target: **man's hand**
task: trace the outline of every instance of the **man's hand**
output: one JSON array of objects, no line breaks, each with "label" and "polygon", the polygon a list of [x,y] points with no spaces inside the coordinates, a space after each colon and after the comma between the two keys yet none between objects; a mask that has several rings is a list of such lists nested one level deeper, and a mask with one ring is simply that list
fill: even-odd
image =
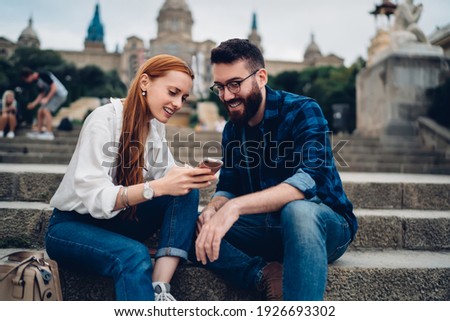
[{"label": "man's hand", "polygon": [[[203,219],[205,223],[202,223],[201,230],[196,241],[196,252],[197,260],[205,264],[207,263],[207,258],[211,262],[218,260],[221,240],[232,226],[239,218],[239,209],[235,206],[233,201],[229,201],[214,214],[210,217],[206,218],[206,214]],[[213,212],[209,212],[210,215]]]},{"label": "man's hand", "polygon": [[199,217],[198,216],[196,231],[196,236],[198,236],[200,232],[203,225],[210,220],[211,217],[215,215],[217,211],[216,210],[213,206],[209,205],[210,206],[205,207]]},{"label": "man's hand", "polygon": [[27,104],[27,109],[30,110],[34,109],[36,106],[37,105],[33,103],[35,102],[31,102]]}]

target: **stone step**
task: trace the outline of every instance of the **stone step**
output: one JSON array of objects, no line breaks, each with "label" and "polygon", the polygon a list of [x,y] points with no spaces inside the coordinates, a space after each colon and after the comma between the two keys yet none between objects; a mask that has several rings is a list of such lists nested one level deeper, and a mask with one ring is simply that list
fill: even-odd
[{"label": "stone step", "polygon": [[362,145],[354,145],[350,143],[342,147],[339,151],[340,154],[356,154],[383,155],[385,154],[390,155],[394,154],[399,155],[420,155],[429,156],[440,155],[444,153],[436,153],[436,151],[431,148],[425,147],[420,147],[412,149],[408,147],[409,148],[403,148],[396,146],[377,146],[377,147]]},{"label": "stone step", "polygon": [[[341,153],[335,157],[335,162],[339,171],[353,171],[399,173],[436,174],[450,174],[450,161],[440,154],[431,155],[427,154],[407,155],[398,154],[396,155],[386,154],[382,155]],[[69,164],[74,148],[74,144],[67,144],[60,140],[54,145],[51,145],[55,142],[30,141],[14,144],[0,144],[0,163],[29,164]],[[177,148],[171,145],[171,149],[174,156],[177,161],[183,163],[187,163],[193,166],[197,165],[203,157],[221,157],[221,149],[217,142],[213,142],[208,144],[193,143],[190,148],[186,147],[186,143],[179,143]],[[194,144],[198,144],[193,149]]]},{"label": "stone step", "polygon": [[14,139],[0,138],[0,142],[1,144],[10,145],[25,143],[36,145],[66,145],[75,146],[78,140],[78,137],[73,137],[57,136],[57,134],[55,134],[55,139],[51,141],[46,140],[34,139],[29,138],[25,136],[18,136]]},{"label": "stone step", "polygon": [[75,145],[69,144],[71,145],[58,145],[50,143],[46,144],[36,144],[32,142],[9,144],[4,144],[0,142],[0,151],[3,153],[21,153],[26,154],[32,152],[37,153],[35,152],[44,153],[56,153],[54,154],[62,153],[66,153],[73,154],[75,149]]},{"label": "stone step", "polygon": [[[361,154],[363,153],[358,154],[354,153],[343,152],[339,154],[345,162],[353,164],[368,163],[374,162],[383,164],[384,163],[389,163],[412,164],[431,164],[429,165],[437,164],[446,163],[444,155],[434,155],[394,154]],[[450,165],[450,159],[446,162]],[[335,162],[336,160],[336,155],[335,156]],[[338,158],[339,162],[341,160]]]},{"label": "stone step", "polygon": [[[347,194],[355,208],[405,209],[450,210],[450,175],[444,175],[373,173],[341,172],[341,177]],[[0,164],[0,201],[35,201],[48,203],[61,181],[66,169],[64,165],[14,164]],[[207,188],[201,190],[201,205],[206,204],[215,190],[214,184]]]},{"label": "stone step", "polygon": [[355,213],[358,219],[359,227],[357,236],[351,246],[353,250],[370,248],[385,249],[429,250],[450,250],[450,211],[403,210],[385,210],[363,209],[355,209]]},{"label": "stone step", "polygon": [[[59,152],[63,148],[73,151],[77,142],[77,139],[68,139],[61,137],[57,137],[54,141],[35,140],[24,137],[23,139],[18,138],[13,140],[0,139],[0,151],[18,151],[22,152],[25,148],[29,151],[36,151]],[[392,156],[407,156],[406,160],[410,157],[434,157],[438,159],[445,158],[445,154],[426,149],[407,149],[401,150],[397,148],[375,148],[364,146],[346,146],[338,150],[339,154],[348,157],[353,155],[370,156],[380,158]],[[177,141],[169,140],[169,145],[173,152],[186,152],[188,148],[195,148],[195,150],[201,150],[214,149],[221,150],[220,141],[203,139],[194,141],[182,140]]]},{"label": "stone step", "polygon": [[337,164],[336,167],[339,172],[360,172],[377,173],[381,172],[388,173],[421,174],[450,175],[450,164],[420,164],[392,163],[364,162],[353,163],[349,162],[344,166]]},{"label": "stone step", "polygon": [[[399,162],[430,162],[434,163],[439,161],[444,163],[446,160],[444,153],[438,153],[434,151],[420,150],[413,151],[409,150],[402,152],[398,150],[385,150],[373,151],[367,148],[348,148],[344,147],[335,154],[335,159],[341,157],[346,161],[359,162],[364,161]],[[212,141],[208,143],[199,142],[179,143],[178,145],[170,141],[169,143],[172,153],[182,155],[186,155],[193,152],[197,153],[201,151],[202,153],[212,152],[221,154],[221,147],[219,143]],[[450,159],[446,161],[450,163]]]},{"label": "stone step", "polygon": [[[333,136],[333,147],[341,141],[349,140],[344,147],[337,151],[340,155],[334,155],[339,171],[354,171],[383,172],[450,174],[450,160],[446,159],[444,154],[421,146],[420,141],[416,140],[387,144],[375,139],[364,139],[354,136]],[[63,132],[55,131],[57,138],[53,141],[32,140],[24,136],[27,131],[21,130],[17,139],[0,139],[0,163],[31,164],[69,164],[77,139],[79,129],[72,132]],[[204,157],[221,157],[221,152],[220,142],[222,133],[212,132],[195,132],[190,128],[182,128],[167,126],[167,137],[172,151],[177,161],[195,166]]]},{"label": "stone step", "polygon": [[[337,163],[337,169],[341,172],[354,171],[363,172],[369,172],[374,173],[379,172],[394,173],[429,174],[450,175],[450,164],[447,162],[443,164],[434,164],[434,161],[414,163],[405,163],[399,162],[391,163],[362,161],[354,162],[349,161],[341,165]],[[24,154],[23,152],[15,152],[11,153],[5,152],[0,152],[0,163],[29,164],[57,164],[64,165],[69,163],[73,153],[61,152],[28,152]],[[175,160],[180,163],[185,163],[196,166],[206,154],[207,157],[221,157],[221,152],[205,152],[201,151],[182,154],[174,153]],[[370,156],[366,158],[370,159]]]},{"label": "stone step", "polygon": [[[374,152],[386,150],[395,151],[413,151],[418,150],[431,151],[431,149],[423,146],[420,140],[410,141],[381,142],[377,139],[371,138],[362,138],[354,136],[346,136],[342,137],[334,135],[331,142],[334,146],[341,142],[341,143],[346,142],[344,148],[357,148],[372,149]],[[186,128],[166,126],[166,137],[168,141],[197,142],[202,142],[215,141],[220,142],[222,138],[222,134],[214,131],[204,131],[196,132],[190,128]],[[79,128],[72,131],[61,131],[55,130],[53,131],[57,140],[64,141],[70,143],[76,142],[79,135],[80,130]],[[0,142],[10,144],[15,142],[34,141],[26,137],[26,134],[31,130],[19,130],[16,134],[16,138],[12,140],[4,138],[0,138]],[[39,139],[35,141],[39,143]]]},{"label": "stone step", "polygon": [[[450,252],[408,251],[390,250],[388,251],[350,251],[344,254],[339,260],[329,265],[327,289],[325,296],[325,300],[344,301],[426,301],[433,300],[446,301],[450,299],[449,289],[450,271]],[[218,278],[210,271],[187,263],[179,266],[171,283],[173,295],[180,301],[221,301],[244,300],[261,300],[257,292],[240,290]],[[61,281],[64,300],[69,301],[83,300],[90,301],[114,300],[114,288],[112,279],[79,273],[60,266]],[[3,248],[0,252],[0,257],[19,249]]]},{"label": "stone step", "polygon": [[[352,250],[389,248],[391,249],[426,250],[450,250],[450,211],[402,210],[378,210],[358,209],[354,211],[358,218],[360,227],[357,236],[351,246]],[[44,243],[44,237],[52,209],[47,203],[35,202],[0,202],[0,247],[22,246],[29,247],[42,247]]]},{"label": "stone step", "polygon": [[16,152],[11,153],[5,152],[0,152],[0,163],[28,164],[69,164],[70,160],[72,156],[72,153],[62,153],[50,152],[52,153],[44,152],[30,152],[26,153]]}]

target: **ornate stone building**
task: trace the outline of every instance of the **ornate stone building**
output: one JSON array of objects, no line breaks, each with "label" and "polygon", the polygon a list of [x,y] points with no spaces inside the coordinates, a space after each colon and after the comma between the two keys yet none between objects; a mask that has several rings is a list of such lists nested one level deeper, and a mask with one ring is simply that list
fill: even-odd
[{"label": "ornate stone building", "polygon": [[208,94],[208,86],[212,83],[210,65],[208,59],[210,51],[217,44],[211,40],[206,40],[201,42],[197,42],[192,39],[192,29],[194,22],[191,12],[185,0],[166,0],[159,12],[157,20],[158,26],[156,38],[150,40],[149,56],[165,53],[175,55],[183,59],[191,65],[196,75],[194,93],[196,97],[206,97]]},{"label": "ornate stone building", "polygon": [[31,17],[29,19],[28,26],[23,30],[19,36],[17,43],[15,43],[4,37],[0,37],[0,58],[7,58],[11,56],[18,47],[23,47],[40,48],[40,41],[38,36],[36,32],[33,27],[33,21]]},{"label": "ornate stone building", "polygon": [[[345,60],[333,54],[331,54],[324,56],[314,39],[314,34],[311,34],[311,42],[307,47],[304,54],[303,61],[287,61],[266,59],[266,68],[270,75],[276,75],[286,71],[301,71],[307,67],[326,66],[343,66],[344,61]],[[264,52],[262,45],[262,38],[258,32],[257,23],[257,18],[256,13],[253,13],[252,19],[251,30],[248,39],[254,44],[259,47],[262,52]]]},{"label": "ornate stone building", "polygon": [[448,25],[438,27],[430,34],[429,39],[430,43],[433,45],[442,47],[444,51],[444,55],[447,57],[450,57],[450,23],[446,24]]},{"label": "ornate stone building", "polygon": [[333,66],[338,67],[344,65],[344,59],[341,58],[334,54],[329,54],[325,56],[322,54],[320,49],[314,39],[314,34],[311,34],[311,41],[307,47],[304,54],[303,61],[290,61],[270,60],[266,60],[266,67],[270,75],[276,75],[282,72],[287,71],[301,71],[306,68],[310,67],[327,66]]},{"label": "ornate stone building", "polygon": [[[88,27],[83,51],[63,50],[58,50],[64,59],[75,64],[79,69],[89,65],[96,65],[105,71],[116,70],[124,84],[129,84],[139,66],[149,57],[157,54],[166,53],[179,56],[190,64],[196,73],[194,92],[196,97],[204,97],[208,95],[208,88],[212,81],[209,59],[210,50],[216,46],[216,42],[211,40],[197,41],[192,40],[192,29],[194,22],[191,11],[186,0],[166,0],[160,10],[157,19],[158,28],[156,38],[150,39],[148,47],[143,39],[132,35],[126,39],[126,42],[121,52],[117,49],[113,52],[107,52],[104,40],[105,29],[101,20],[100,5],[96,4],[93,18]],[[339,66],[343,65],[343,59],[333,54],[323,56],[312,34],[311,41],[304,54],[304,61],[289,61],[267,60],[267,69],[272,76],[281,72],[293,70],[300,71],[307,67],[312,66],[330,65]],[[16,43],[0,36],[0,57],[10,57],[18,46],[23,46],[40,48],[39,34],[34,30],[31,17],[28,26],[24,29]],[[252,15],[251,33],[247,37],[262,50],[261,37],[258,32],[256,12]]]}]

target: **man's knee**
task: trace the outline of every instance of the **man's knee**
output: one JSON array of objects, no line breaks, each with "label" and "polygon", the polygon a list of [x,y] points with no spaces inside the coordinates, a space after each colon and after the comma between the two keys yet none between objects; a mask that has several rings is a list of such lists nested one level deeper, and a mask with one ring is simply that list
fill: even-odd
[{"label": "man's knee", "polygon": [[298,233],[305,234],[306,231],[311,232],[319,230],[322,226],[322,222],[321,215],[323,211],[320,205],[316,203],[310,201],[302,200],[289,202],[281,211],[281,222],[284,230],[288,231],[292,231]]}]

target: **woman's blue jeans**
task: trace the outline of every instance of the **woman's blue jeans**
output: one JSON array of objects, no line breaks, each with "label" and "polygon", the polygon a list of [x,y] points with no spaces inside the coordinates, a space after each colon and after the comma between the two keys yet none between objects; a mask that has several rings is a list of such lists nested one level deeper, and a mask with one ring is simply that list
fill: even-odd
[{"label": "woman's blue jeans", "polygon": [[283,263],[283,299],[300,301],[313,300],[323,300],[326,286],[328,264],[334,261],[344,254],[351,240],[351,234],[349,225],[345,219],[323,203],[319,202],[301,200],[288,203],[280,212],[265,214],[242,215],[229,231],[222,242],[218,260],[206,266],[223,278],[239,287],[259,290],[262,276],[262,269],[269,261],[279,261]]},{"label": "woman's blue jeans", "polygon": [[159,244],[155,259],[164,256],[175,256],[187,260],[188,252],[191,247],[197,219],[199,195],[198,190],[193,190],[187,195],[174,197],[170,196],[159,197],[138,205],[137,211],[138,221],[125,220],[120,217],[103,220],[94,218],[88,214],[82,215],[75,212],[66,212],[55,209],[50,221],[46,238],[46,248],[48,255],[62,266],[69,266],[75,269],[113,278],[115,285],[116,300],[154,300],[154,293],[152,285],[152,263],[148,248],[142,242],[160,228]]}]

